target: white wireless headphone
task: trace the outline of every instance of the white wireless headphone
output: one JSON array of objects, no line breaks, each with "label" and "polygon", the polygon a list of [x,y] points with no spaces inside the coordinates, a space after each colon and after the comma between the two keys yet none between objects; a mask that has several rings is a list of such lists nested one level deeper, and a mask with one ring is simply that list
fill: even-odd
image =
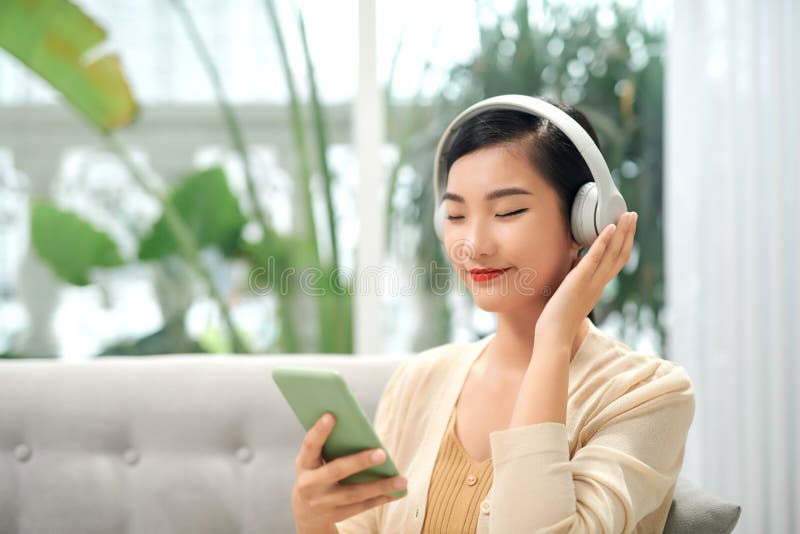
[{"label": "white wireless headphone", "polygon": [[570,221],[572,233],[576,241],[585,247],[589,247],[607,224],[615,224],[627,210],[626,202],[615,186],[607,165],[598,147],[579,123],[559,108],[543,100],[525,95],[510,94],[488,98],[471,106],[458,115],[446,129],[438,144],[434,164],[434,197],[436,204],[434,215],[434,227],[438,239],[443,242],[446,213],[441,195],[446,188],[447,181],[446,164],[451,142],[457,129],[470,118],[489,109],[506,109],[522,111],[551,121],[571,140],[586,162],[595,182],[588,182],[579,189],[572,204]]}]

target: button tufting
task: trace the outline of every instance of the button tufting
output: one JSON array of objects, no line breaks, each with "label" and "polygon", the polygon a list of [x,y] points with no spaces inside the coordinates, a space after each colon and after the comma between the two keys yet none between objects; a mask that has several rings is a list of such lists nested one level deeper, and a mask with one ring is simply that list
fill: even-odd
[{"label": "button tufting", "polygon": [[251,449],[247,446],[243,446],[237,450],[236,455],[240,462],[245,463],[249,462],[253,458],[253,454]]},{"label": "button tufting", "polygon": [[477,477],[473,474],[469,474],[466,480],[466,483],[470,486],[471,486],[475,485],[477,481]]},{"label": "button tufting", "polygon": [[24,462],[28,460],[31,455],[31,451],[30,447],[25,444],[20,444],[15,448],[14,452],[15,456],[20,462]]},{"label": "button tufting", "polygon": [[138,462],[140,458],[140,454],[134,449],[129,449],[124,452],[123,458],[125,462],[130,465],[134,465]]}]

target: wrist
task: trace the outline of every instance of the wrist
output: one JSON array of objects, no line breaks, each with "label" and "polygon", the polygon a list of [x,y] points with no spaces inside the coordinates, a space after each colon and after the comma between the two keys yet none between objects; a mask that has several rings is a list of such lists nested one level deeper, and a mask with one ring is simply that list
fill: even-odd
[{"label": "wrist", "polygon": [[317,527],[305,527],[301,526],[296,523],[296,534],[338,534],[339,532],[335,524],[331,524],[323,527],[315,526]]},{"label": "wrist", "polygon": [[299,517],[297,513],[297,509],[295,506],[294,493],[293,491],[292,507],[294,518],[295,529],[297,534],[338,534],[338,529],[334,523],[325,524],[323,521],[317,521],[310,524]]},{"label": "wrist", "polygon": [[572,338],[565,333],[552,329],[548,329],[543,331],[535,331],[534,338],[534,352],[561,352],[571,348],[574,337]]}]

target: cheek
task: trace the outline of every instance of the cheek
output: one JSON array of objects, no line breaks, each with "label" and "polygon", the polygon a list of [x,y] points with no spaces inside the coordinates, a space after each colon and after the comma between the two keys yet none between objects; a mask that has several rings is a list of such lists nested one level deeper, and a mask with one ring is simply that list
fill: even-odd
[{"label": "cheek", "polygon": [[557,286],[563,278],[563,257],[558,253],[559,245],[555,240],[531,240],[519,246],[519,251],[510,260],[516,266],[514,280],[516,287],[523,293],[529,295],[533,294],[547,296],[547,287],[551,289]]},{"label": "cheek", "polygon": [[463,269],[466,263],[470,261],[474,253],[469,243],[463,240],[457,240],[453,239],[449,240],[446,239],[444,244],[446,255],[452,265],[456,269]]}]

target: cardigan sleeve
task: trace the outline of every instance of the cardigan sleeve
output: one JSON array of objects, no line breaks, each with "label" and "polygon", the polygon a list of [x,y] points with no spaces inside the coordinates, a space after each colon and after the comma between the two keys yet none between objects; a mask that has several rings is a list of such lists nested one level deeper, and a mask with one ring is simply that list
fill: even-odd
[{"label": "cardigan sleeve", "polygon": [[634,531],[638,522],[661,505],[676,483],[683,461],[686,439],[695,411],[694,387],[682,366],[670,362],[667,372],[643,384],[627,386],[621,376],[615,377],[625,393],[611,401],[586,423],[580,435],[592,435],[571,457],[565,424],[547,422],[489,433],[494,469],[490,524],[490,533],[522,532],[561,533],[629,533]]},{"label": "cardigan sleeve", "polygon": [[[386,385],[377,406],[373,425],[377,434],[389,456],[392,456],[392,451],[396,442],[397,431],[399,422],[397,411],[398,399],[408,380],[408,375],[407,371],[410,361],[406,360],[400,363],[391,376]],[[378,534],[384,503],[357,514],[335,524],[340,534],[363,534],[367,533]]]}]

